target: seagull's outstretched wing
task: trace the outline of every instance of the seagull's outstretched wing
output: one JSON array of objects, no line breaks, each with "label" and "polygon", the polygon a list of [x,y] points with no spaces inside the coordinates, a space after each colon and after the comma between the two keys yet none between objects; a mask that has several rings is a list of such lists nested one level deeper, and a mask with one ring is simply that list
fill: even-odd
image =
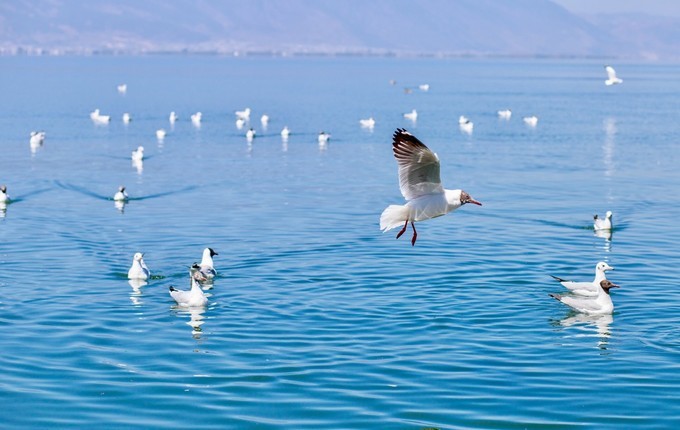
[{"label": "seagull's outstretched wing", "polygon": [[440,177],[440,164],[438,156],[414,136],[404,129],[397,129],[393,137],[393,151],[399,167],[400,191],[407,201],[426,194],[439,193],[444,192]]},{"label": "seagull's outstretched wing", "polygon": [[611,66],[607,65],[606,67],[605,65],[605,69],[609,80],[614,81],[617,79],[616,73],[615,69]]}]

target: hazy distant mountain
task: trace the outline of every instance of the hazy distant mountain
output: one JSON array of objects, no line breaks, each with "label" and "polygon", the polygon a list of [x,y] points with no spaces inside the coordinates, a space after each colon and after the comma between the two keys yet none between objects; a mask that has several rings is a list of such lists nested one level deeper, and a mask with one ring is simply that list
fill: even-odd
[{"label": "hazy distant mountain", "polygon": [[206,52],[281,52],[480,55],[565,56],[676,56],[679,22],[671,20],[660,26],[657,18],[649,17],[616,18],[611,16],[578,17],[548,0],[195,0],[124,0],[110,1],[42,0],[13,0],[0,3],[0,50],[11,53],[19,49],[83,53],[100,51],[135,52]]}]

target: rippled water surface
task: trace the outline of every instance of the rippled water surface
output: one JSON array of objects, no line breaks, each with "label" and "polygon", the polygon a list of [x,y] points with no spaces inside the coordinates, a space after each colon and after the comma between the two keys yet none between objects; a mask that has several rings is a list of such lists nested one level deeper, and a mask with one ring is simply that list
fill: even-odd
[{"label": "rippled water surface", "polygon": [[[15,201],[0,210],[0,351],[3,426],[42,428],[232,428],[245,429],[672,428],[680,422],[680,191],[680,66],[655,63],[617,63],[624,84],[607,88],[601,62],[419,59],[158,57],[0,58],[0,181]],[[485,205],[464,207],[453,214],[420,224],[417,246],[377,228],[383,207],[401,202],[390,138],[396,127],[406,127],[440,155],[444,185],[464,189]],[[617,269],[608,276],[623,288],[612,293],[616,309],[612,316],[584,317],[547,296],[563,290],[549,275],[590,281],[597,261],[606,261]],[[188,268],[208,245],[216,250],[217,275],[207,308],[189,311],[175,308],[167,287],[188,288]],[[147,285],[133,289],[126,275],[133,253],[142,251],[154,277]],[[250,106],[257,137],[250,145],[235,124],[234,111]],[[613,211],[615,227],[611,239],[594,235],[591,215]],[[119,209],[110,198],[121,184],[127,186],[131,201]],[[87,114],[96,108],[113,117],[108,125],[94,125]],[[146,147],[144,165],[132,166],[129,153],[139,145]],[[46,130],[43,146],[29,146],[31,130]],[[475,122],[472,135],[458,129],[459,114]],[[333,135],[329,143],[320,148],[315,135],[323,129]],[[373,131],[360,128],[358,120],[373,116],[377,123]],[[415,124],[401,116],[415,107],[420,114]],[[525,126],[522,116],[538,115],[537,128]],[[498,119],[497,109],[513,109],[510,121]],[[200,129],[188,117],[198,110],[204,114]],[[293,132],[283,143],[278,131],[287,124]],[[181,118],[172,128],[166,119],[173,109]],[[264,112],[272,118],[266,130],[258,120]],[[168,130],[163,142],[154,137],[159,127]],[[116,85],[126,82],[127,95],[118,94]],[[126,126],[120,119],[125,111],[134,119]],[[422,83],[431,84],[428,93],[416,89]]]}]

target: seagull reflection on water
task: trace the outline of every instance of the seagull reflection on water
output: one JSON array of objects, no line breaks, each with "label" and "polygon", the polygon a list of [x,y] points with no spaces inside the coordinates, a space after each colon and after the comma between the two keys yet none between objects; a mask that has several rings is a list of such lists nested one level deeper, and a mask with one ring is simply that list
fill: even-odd
[{"label": "seagull reflection on water", "polygon": [[148,285],[147,281],[139,279],[129,279],[128,282],[132,289],[132,293],[130,295],[130,300],[134,306],[141,306],[142,304],[141,298],[142,294],[141,287]]},{"label": "seagull reflection on water", "polygon": [[[567,328],[580,329],[581,333],[575,333],[568,336],[575,338],[597,336],[599,339],[596,346],[600,349],[606,350],[611,333],[610,327],[613,322],[613,317],[611,314],[595,315],[590,315],[571,312],[558,322],[562,327]],[[590,331],[594,328],[594,332]]]}]

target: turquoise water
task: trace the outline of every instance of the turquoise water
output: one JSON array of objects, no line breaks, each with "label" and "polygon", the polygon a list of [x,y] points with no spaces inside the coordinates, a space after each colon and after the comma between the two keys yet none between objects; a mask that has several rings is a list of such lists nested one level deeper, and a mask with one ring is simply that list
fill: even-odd
[{"label": "turquoise water", "polygon": [[[680,149],[680,66],[654,63],[617,63],[623,85],[605,88],[602,64],[596,61],[169,57],[0,58],[0,179],[15,200],[1,213],[0,226],[0,360],[3,426],[41,428],[223,428],[249,429],[672,428],[680,421],[680,249]],[[406,127],[440,155],[444,185],[464,189],[485,205],[464,207],[453,214],[420,224],[417,246],[378,230],[378,217],[385,206],[401,202],[390,138],[396,127]],[[615,314],[600,318],[578,316],[547,295],[563,290],[549,275],[590,281],[597,261],[606,261],[617,269],[608,276],[623,288],[612,292]],[[175,308],[167,286],[188,287],[188,268],[208,245],[216,250],[217,275],[206,310],[192,312]],[[146,286],[133,290],[125,277],[134,253],[142,251],[154,277]],[[235,125],[233,112],[249,106],[258,135],[250,146]],[[611,240],[594,235],[591,216],[613,210],[615,227]],[[110,199],[120,185],[126,185],[132,200],[120,211]],[[87,115],[96,107],[113,116],[110,125],[95,126]],[[130,152],[141,144],[147,151],[141,170],[130,164]],[[457,116],[466,115],[476,124],[470,136],[458,130]],[[30,149],[29,131],[46,130],[44,146]],[[378,121],[373,132],[359,128],[358,119],[373,116]],[[315,136],[321,129],[333,134],[328,146],[320,149]],[[415,107],[420,115],[415,125],[401,116]],[[540,120],[533,130],[520,118],[534,113]],[[497,109],[513,109],[510,121],[498,120]],[[187,118],[198,110],[204,114],[198,129]],[[293,131],[286,145],[278,134],[285,124]],[[166,118],[173,109],[181,117],[172,129]],[[429,82],[430,92],[402,90]],[[264,112],[272,118],[265,131],[258,120]],[[154,136],[158,127],[169,131],[163,143]],[[134,121],[124,126],[122,112],[130,112]],[[126,95],[117,94],[116,85],[128,83]]]}]

